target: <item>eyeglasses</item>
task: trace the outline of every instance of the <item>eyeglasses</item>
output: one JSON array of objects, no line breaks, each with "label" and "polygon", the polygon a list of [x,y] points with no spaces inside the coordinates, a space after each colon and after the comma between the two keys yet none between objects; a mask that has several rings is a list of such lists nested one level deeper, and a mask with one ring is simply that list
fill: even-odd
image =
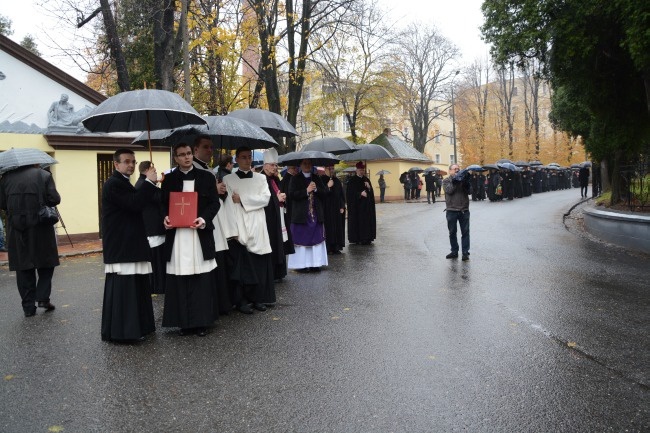
[{"label": "eyeglasses", "polygon": [[190,151],[188,152],[177,154],[176,153],[176,157],[187,157],[192,156],[192,152]]}]

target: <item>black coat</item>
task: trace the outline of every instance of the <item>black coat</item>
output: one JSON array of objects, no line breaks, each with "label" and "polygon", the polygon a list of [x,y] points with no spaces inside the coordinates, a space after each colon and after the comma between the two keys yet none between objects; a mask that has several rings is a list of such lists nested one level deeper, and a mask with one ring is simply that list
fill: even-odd
[{"label": "black coat", "polygon": [[[155,236],[164,235],[166,231],[163,224],[164,215],[162,209],[162,192],[158,187],[153,194],[149,196],[149,201],[146,203],[142,213],[145,229],[146,236]],[[144,183],[148,183],[144,174],[141,174],[135,185],[136,190],[142,188]]]},{"label": "black coat", "polygon": [[[205,260],[214,259],[216,256],[213,232],[214,228],[213,219],[219,210],[220,206],[219,198],[217,193],[215,176],[211,173],[205,170],[193,168],[190,173],[193,173],[195,182],[194,187],[194,191],[198,193],[198,200],[197,217],[201,217],[205,220],[206,226],[204,229],[197,229],[203,255]],[[181,192],[183,188],[184,175],[179,169],[175,169],[164,178],[162,185],[162,194],[163,212],[169,208],[169,202],[170,192]],[[174,242],[176,229],[167,230],[165,244],[165,261],[170,261]]]},{"label": "black coat", "polygon": [[0,182],[0,208],[7,212],[7,243],[9,259],[9,267],[11,271],[39,268],[50,268],[59,265],[58,253],[54,225],[38,223],[38,213],[41,202],[48,206],[57,206],[61,200],[60,196],[56,189],[54,181],[50,173],[37,167],[25,167],[5,173]]},{"label": "black coat", "polygon": [[341,213],[341,209],[345,209],[346,205],[345,201],[345,197],[341,181],[335,176],[331,177],[324,175],[320,177],[322,181],[326,186],[332,179],[333,185],[329,190],[324,202],[325,222],[325,228],[327,248],[328,252],[340,251],[345,245],[345,212]]},{"label": "black coat", "polygon": [[318,175],[313,174],[309,180],[300,173],[291,178],[288,195],[292,203],[291,219],[291,223],[300,224],[306,224],[309,204],[308,195],[306,190],[311,180],[314,181],[317,189],[313,194],[314,198],[313,203],[317,220],[320,224],[324,222],[324,207],[323,202],[329,191],[326,185],[322,181]]},{"label": "black coat", "polygon": [[144,208],[150,201],[157,188],[149,182],[144,182],[140,189],[137,189],[116,169],[104,184],[102,191],[102,239],[104,264],[151,261],[150,250],[146,235],[142,213]]},{"label": "black coat", "polygon": [[[374,192],[370,181],[366,176],[361,177],[354,175],[348,180],[346,199],[347,197],[348,221],[348,239],[350,243],[371,242],[376,238],[376,218]],[[361,195],[362,191],[366,191],[367,197]],[[370,188],[365,187],[367,182]]]}]

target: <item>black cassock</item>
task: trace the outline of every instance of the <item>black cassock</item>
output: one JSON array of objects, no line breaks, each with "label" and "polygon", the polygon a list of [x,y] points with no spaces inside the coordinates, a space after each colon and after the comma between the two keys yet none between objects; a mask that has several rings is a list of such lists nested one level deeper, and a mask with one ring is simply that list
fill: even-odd
[{"label": "black cassock", "polygon": [[[162,191],[158,188],[150,197],[143,210],[142,215],[145,227],[145,232],[147,237],[154,236],[164,236],[166,232],[163,223],[164,215],[162,211]],[[152,293],[159,294],[164,294],[166,267],[166,263],[164,259],[164,243],[150,249],[151,255],[152,274],[150,278],[151,282]],[[142,173],[135,185],[135,189],[140,189],[146,181],[146,176]]]},{"label": "black cassock", "polygon": [[[376,237],[376,218],[374,193],[369,179],[365,176],[361,177],[354,175],[348,180],[346,194],[348,207],[348,241],[351,243],[371,243]],[[360,195],[364,190],[367,194],[367,198]],[[370,188],[365,187],[367,182]]]},{"label": "black cassock", "polygon": [[[158,188],[146,181],[138,191],[119,171],[115,171],[105,183],[102,190],[102,238],[104,263],[109,264],[146,262],[150,261],[150,249],[146,237],[142,213],[143,208]],[[103,340],[114,341],[134,340],[155,331],[154,317],[151,299],[150,274],[130,274],[106,273],[102,313],[101,335]]]},{"label": "black cassock", "polygon": [[[287,242],[283,242],[282,229],[281,213],[284,212],[284,207],[280,205],[276,191],[273,186],[274,183],[279,192],[280,189],[280,180],[276,177],[267,175],[266,177],[271,197],[268,204],[265,208],[265,214],[270,243],[272,250],[271,256],[273,265],[273,276],[275,281],[284,278],[287,274],[287,270],[286,255],[294,253],[293,245],[290,234],[290,230],[287,229],[289,239]],[[285,227],[289,223],[285,218]]]},{"label": "black cassock", "polygon": [[329,253],[336,253],[341,251],[345,245],[345,212],[341,214],[340,209],[345,209],[345,197],[341,181],[335,176],[331,178],[325,174],[320,177],[326,186],[331,179],[334,184],[329,190],[324,201],[324,223],[327,251]]}]

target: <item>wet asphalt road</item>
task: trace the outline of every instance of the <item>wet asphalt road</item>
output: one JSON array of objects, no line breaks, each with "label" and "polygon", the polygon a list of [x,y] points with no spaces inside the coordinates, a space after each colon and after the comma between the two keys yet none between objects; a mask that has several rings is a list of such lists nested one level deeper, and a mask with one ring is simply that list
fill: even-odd
[{"label": "wet asphalt road", "polygon": [[118,345],[102,342],[99,335],[103,281],[101,255],[65,259],[55,273],[52,301],[58,306],[55,312],[24,319],[13,274],[4,267],[0,273],[0,432],[489,432],[617,432],[650,430],[648,321],[650,258],[586,239],[566,229],[561,216],[580,199],[577,189],[501,203],[471,203],[471,261],[445,260],[449,248],[442,204],[378,204],[378,240],[371,246],[349,246],[343,255],[330,257],[330,267],[319,274],[292,274],[277,288],[279,303],[273,310],[248,316],[236,313],[221,319],[207,337],[181,337],[173,330],[161,329],[162,297],[154,298],[158,331],[141,345]]}]

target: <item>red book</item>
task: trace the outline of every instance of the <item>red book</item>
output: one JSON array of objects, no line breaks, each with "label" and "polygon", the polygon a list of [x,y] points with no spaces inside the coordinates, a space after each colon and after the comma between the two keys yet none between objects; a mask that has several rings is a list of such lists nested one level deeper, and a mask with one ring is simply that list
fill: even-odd
[{"label": "red book", "polygon": [[191,226],[197,217],[198,201],[198,192],[170,192],[169,211],[168,215],[169,217],[170,223],[173,227],[186,228]]}]

